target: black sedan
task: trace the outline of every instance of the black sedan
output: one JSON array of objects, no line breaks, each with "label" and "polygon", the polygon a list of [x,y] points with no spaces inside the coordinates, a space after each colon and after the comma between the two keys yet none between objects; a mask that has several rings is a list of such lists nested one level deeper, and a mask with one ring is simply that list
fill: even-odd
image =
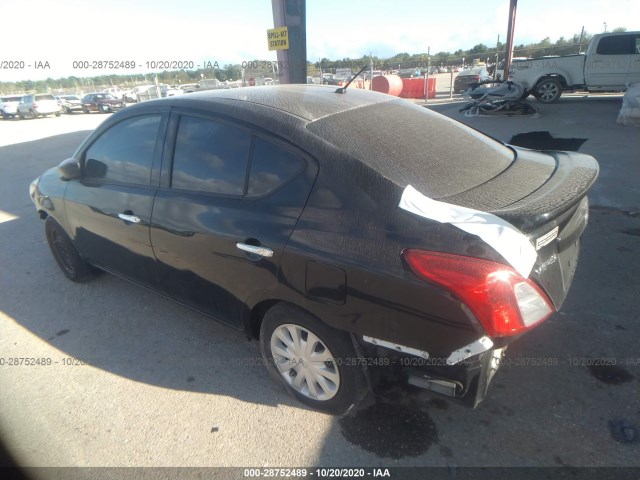
[{"label": "black sedan", "polygon": [[454,81],[454,93],[462,93],[464,92],[474,85],[491,80],[492,80],[492,77],[488,70],[482,67],[477,67],[460,72]]},{"label": "black sedan", "polygon": [[334,413],[346,412],[384,375],[476,405],[482,400],[507,345],[540,324],[562,305],[575,273],[580,239],[588,218],[587,192],[597,177],[598,165],[591,156],[557,151],[540,152],[503,145],[459,123],[395,97],[356,89],[340,93],[328,86],[286,85],[194,93],[135,105],[111,116],[80,145],[74,156],[32,182],[30,194],[45,225],[46,238],[57,263],[70,281],[86,281],[102,269],[148,288],[242,331],[259,342],[266,368],[294,396],[311,407]]},{"label": "black sedan", "polygon": [[100,92],[91,93],[84,96],[81,101],[82,109],[85,113],[96,112],[107,113],[116,111],[125,107],[125,104],[123,100],[119,99],[108,93]]}]

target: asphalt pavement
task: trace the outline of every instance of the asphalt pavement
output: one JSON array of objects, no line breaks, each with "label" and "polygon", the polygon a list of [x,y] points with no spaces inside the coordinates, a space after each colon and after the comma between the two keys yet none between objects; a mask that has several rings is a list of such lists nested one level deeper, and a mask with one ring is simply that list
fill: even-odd
[{"label": "asphalt pavement", "polygon": [[[143,289],[106,274],[84,285],[67,281],[52,258],[44,238],[43,222],[38,220],[28,195],[28,184],[43,171],[70,156],[81,141],[106,116],[77,114],[55,118],[0,122],[0,352],[0,436],[11,455],[23,466],[196,466],[435,466],[451,468],[469,466],[536,466],[559,467],[598,466],[640,467],[640,322],[638,317],[640,210],[640,137],[638,129],[615,124],[620,97],[587,98],[566,96],[557,104],[542,106],[536,118],[467,118],[458,112],[459,102],[429,107],[505,141],[522,132],[547,131],[558,137],[587,138],[579,151],[597,156],[602,172],[591,196],[591,219],[583,238],[581,257],[573,287],[561,312],[512,345],[485,401],[473,411],[450,400],[421,391],[391,387],[380,398],[369,398],[356,410],[341,418],[310,411],[288,397],[260,365],[259,347],[239,333]],[[9,359],[39,359],[39,365],[11,364]],[[46,478],[50,471],[39,471],[39,477]]]}]

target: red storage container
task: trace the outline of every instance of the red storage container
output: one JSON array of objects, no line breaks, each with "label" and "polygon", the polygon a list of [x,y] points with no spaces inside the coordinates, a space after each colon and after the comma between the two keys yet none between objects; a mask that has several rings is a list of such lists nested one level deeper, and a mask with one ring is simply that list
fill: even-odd
[{"label": "red storage container", "polygon": [[[425,80],[424,76],[419,78],[406,78],[402,79],[403,89],[400,95],[403,98],[425,98]],[[431,76],[428,80],[428,98],[435,98],[436,94],[436,78]]]},{"label": "red storage container", "polygon": [[396,75],[382,75],[373,77],[372,82],[372,90],[375,91],[395,96],[399,96],[403,89],[403,79]]}]

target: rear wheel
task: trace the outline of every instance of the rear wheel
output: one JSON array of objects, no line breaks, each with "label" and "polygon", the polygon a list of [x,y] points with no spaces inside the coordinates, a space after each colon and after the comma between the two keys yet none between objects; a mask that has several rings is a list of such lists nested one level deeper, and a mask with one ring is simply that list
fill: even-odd
[{"label": "rear wheel", "polygon": [[367,392],[365,378],[349,335],[333,329],[300,308],[287,304],[277,304],[266,313],[261,326],[260,343],[264,362],[271,375],[294,397],[302,403],[314,409],[333,414],[344,414],[363,399]]},{"label": "rear wheel", "polygon": [[54,257],[60,268],[67,278],[75,282],[82,282],[91,279],[94,275],[94,270],[86,261],[82,259],[69,238],[62,228],[50,215],[45,222],[45,233],[48,244]]},{"label": "rear wheel", "polygon": [[557,101],[560,97],[562,93],[562,85],[559,80],[552,78],[547,78],[541,80],[536,86],[533,93],[537,100],[542,103],[551,103]]},{"label": "rear wheel", "polygon": [[25,119],[25,117],[22,112],[18,111],[18,115],[20,119]]},{"label": "rear wheel", "polygon": [[35,111],[36,110],[31,110],[30,114],[32,119],[36,119],[38,115],[37,114]]},{"label": "rear wheel", "polygon": [[83,112],[87,114],[90,113],[87,107],[83,106],[82,109]]}]

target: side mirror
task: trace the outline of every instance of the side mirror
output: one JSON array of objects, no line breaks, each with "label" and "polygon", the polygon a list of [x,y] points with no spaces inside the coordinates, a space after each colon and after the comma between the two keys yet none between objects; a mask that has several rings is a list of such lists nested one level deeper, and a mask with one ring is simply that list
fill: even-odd
[{"label": "side mirror", "polygon": [[77,160],[73,157],[66,160],[59,164],[58,169],[62,179],[66,181],[80,178],[81,172],[79,164]]}]

